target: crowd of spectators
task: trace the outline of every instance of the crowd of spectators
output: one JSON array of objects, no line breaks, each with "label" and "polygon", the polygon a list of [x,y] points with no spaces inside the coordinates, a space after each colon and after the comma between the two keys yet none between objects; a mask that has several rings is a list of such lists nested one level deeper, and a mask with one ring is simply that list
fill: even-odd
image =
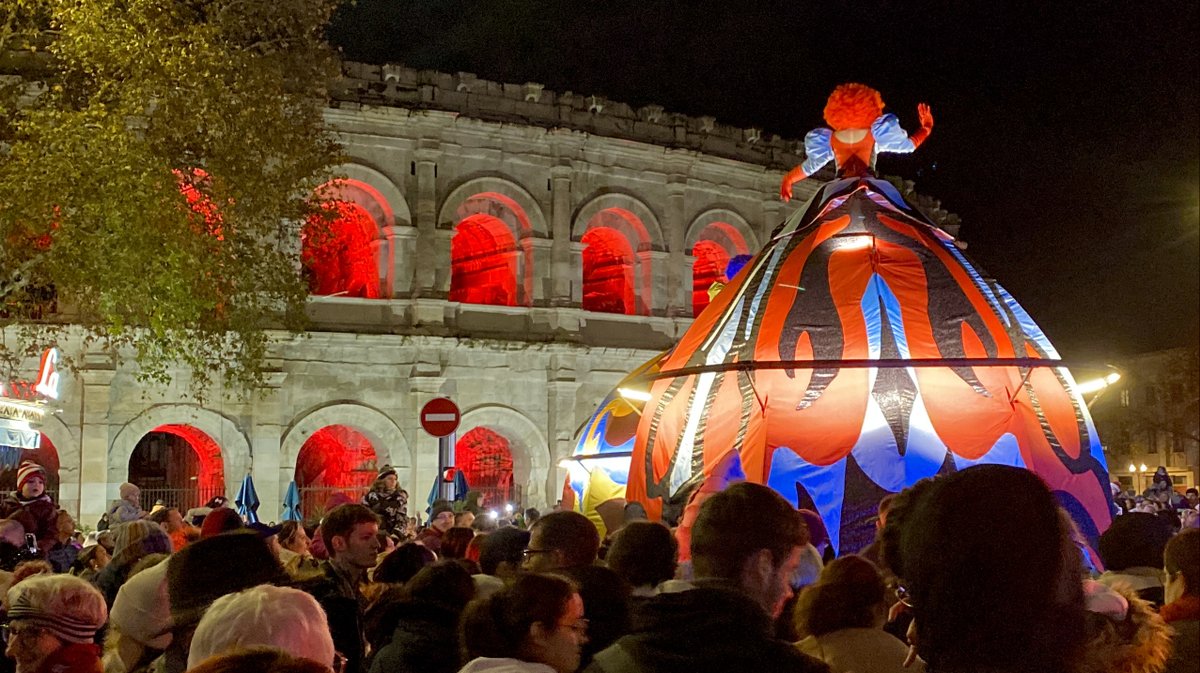
[{"label": "crowd of spectators", "polygon": [[875,541],[856,555],[836,548],[817,513],[798,509],[771,488],[746,482],[708,491],[684,537],[631,504],[602,538],[595,521],[576,511],[522,512],[516,517],[476,516],[460,504],[435,501],[425,527],[416,526],[394,470],[385,467],[361,503],[335,500],[319,522],[248,523],[221,498],[184,513],[161,502],[145,512],[136,485],[125,484],[106,517],[110,529],[79,536],[73,520],[45,495],[45,472],[28,462],[18,469],[18,491],[0,506],[0,579],[6,656],[0,673],[156,673],[270,671],[305,673],[608,673],[805,672],[1174,673],[1200,670],[1200,544],[1195,491],[1155,485],[1139,502],[1113,497],[1117,516],[1098,539],[1085,537],[1038,476],[1019,468],[981,465],[924,481],[881,501]]}]

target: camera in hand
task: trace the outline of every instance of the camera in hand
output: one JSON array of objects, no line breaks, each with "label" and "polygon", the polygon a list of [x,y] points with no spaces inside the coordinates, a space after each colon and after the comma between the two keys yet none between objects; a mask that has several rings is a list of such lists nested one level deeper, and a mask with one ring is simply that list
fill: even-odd
[{"label": "camera in hand", "polygon": [[20,562],[40,559],[40,551],[38,547],[36,537],[32,534],[25,534],[25,544],[19,547],[6,540],[0,540],[0,570],[11,572]]}]

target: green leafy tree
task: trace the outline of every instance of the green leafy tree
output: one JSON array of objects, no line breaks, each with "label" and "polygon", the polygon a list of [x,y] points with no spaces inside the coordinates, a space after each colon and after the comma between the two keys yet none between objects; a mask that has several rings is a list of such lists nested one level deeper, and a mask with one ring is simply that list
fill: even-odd
[{"label": "green leafy tree", "polygon": [[271,328],[302,329],[307,290],[300,272],[300,223],[329,210],[312,196],[340,161],[340,149],[322,120],[326,82],[338,71],[335,55],[324,39],[326,24],[340,0],[8,0],[0,6],[0,327],[7,336],[0,352],[11,363],[26,350],[40,348],[66,330],[82,330],[89,344],[135,353],[143,377],[165,381],[174,362],[191,369],[193,390],[200,394],[215,380],[245,392],[260,382]]}]

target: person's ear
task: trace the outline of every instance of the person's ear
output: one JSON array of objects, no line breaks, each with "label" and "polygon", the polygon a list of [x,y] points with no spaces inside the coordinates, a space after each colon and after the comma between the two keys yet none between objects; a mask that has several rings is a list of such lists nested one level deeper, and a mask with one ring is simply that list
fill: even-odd
[{"label": "person's ear", "polygon": [[346,550],[348,545],[346,537],[338,535],[336,535],[331,538],[332,547],[335,552],[341,552]]},{"label": "person's ear", "polygon": [[531,647],[536,651],[542,649],[552,634],[552,629],[548,628],[546,624],[542,622],[535,622],[530,626],[529,635],[529,642]]},{"label": "person's ear", "polygon": [[775,568],[773,556],[769,550],[764,548],[758,550],[748,558],[743,566],[742,575],[743,586],[747,588],[757,588],[766,586],[773,574]]}]

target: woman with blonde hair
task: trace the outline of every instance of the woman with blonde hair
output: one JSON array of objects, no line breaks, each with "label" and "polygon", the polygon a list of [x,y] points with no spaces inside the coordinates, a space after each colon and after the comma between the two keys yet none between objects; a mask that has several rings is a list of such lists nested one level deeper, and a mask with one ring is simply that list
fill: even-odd
[{"label": "woman with blonde hair", "polygon": [[834,560],[822,570],[818,580],[800,594],[794,613],[796,631],[803,637],[796,645],[804,653],[822,660],[836,673],[847,671],[875,671],[882,673],[920,672],[925,668],[919,660],[908,667],[903,666],[909,650],[901,641],[883,630],[888,611],[887,591],[881,575],[872,563],[858,556],[850,555]]}]

